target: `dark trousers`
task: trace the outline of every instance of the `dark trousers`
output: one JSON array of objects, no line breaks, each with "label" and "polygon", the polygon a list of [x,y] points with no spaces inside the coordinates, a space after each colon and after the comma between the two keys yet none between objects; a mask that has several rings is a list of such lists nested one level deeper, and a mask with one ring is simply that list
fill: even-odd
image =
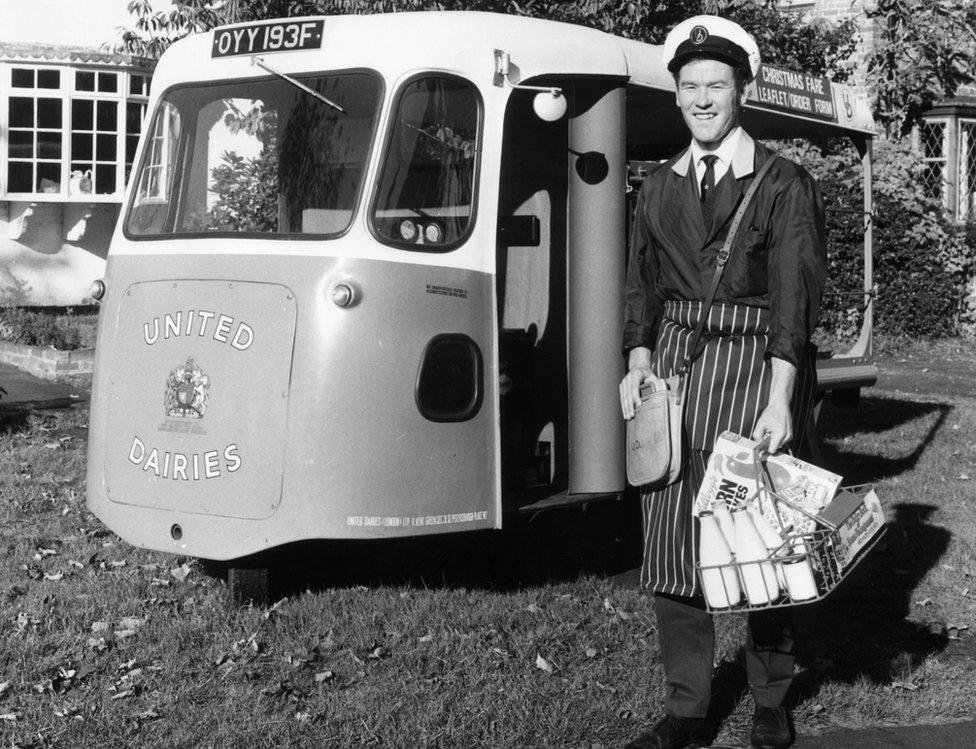
[{"label": "dark trousers", "polygon": [[[701,599],[655,594],[655,608],[667,689],[664,708],[670,713],[683,717],[705,717],[710,702],[714,652],[714,624]],[[776,608],[763,611],[749,613],[745,657],[749,686],[757,706],[774,707],[781,705],[792,681],[794,670],[794,647],[793,616],[788,608]]]}]

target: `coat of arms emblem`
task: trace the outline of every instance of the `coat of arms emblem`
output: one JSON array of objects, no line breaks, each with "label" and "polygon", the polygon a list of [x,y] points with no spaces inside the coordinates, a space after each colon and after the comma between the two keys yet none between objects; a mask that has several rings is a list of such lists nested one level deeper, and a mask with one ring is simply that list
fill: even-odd
[{"label": "coat of arms emblem", "polygon": [[203,417],[209,398],[210,377],[194,362],[193,358],[188,358],[185,364],[178,367],[170,373],[166,383],[164,399],[164,407],[167,416],[198,419]]}]

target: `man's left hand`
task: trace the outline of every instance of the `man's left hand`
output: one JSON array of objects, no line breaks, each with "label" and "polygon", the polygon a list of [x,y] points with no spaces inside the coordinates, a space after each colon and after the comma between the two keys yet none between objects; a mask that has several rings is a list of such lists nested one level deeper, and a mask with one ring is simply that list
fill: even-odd
[{"label": "man's left hand", "polygon": [[769,438],[769,452],[775,454],[787,445],[793,437],[792,420],[790,406],[796,378],[796,368],[790,363],[774,356],[771,360],[771,382],[768,403],[756,423],[751,438],[758,442]]},{"label": "man's left hand", "polygon": [[792,438],[792,419],[788,402],[784,404],[777,399],[776,403],[771,401],[763,411],[757,421],[752,434],[752,439],[759,442],[769,437],[768,453],[775,454],[788,445]]}]

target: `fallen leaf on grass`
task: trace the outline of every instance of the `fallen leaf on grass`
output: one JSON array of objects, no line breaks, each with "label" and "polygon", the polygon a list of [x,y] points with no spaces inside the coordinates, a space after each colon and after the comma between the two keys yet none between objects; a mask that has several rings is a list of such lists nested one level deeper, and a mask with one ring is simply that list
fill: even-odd
[{"label": "fallen leaf on grass", "polygon": [[951,640],[959,640],[961,632],[969,629],[969,625],[957,625],[949,622],[946,627],[946,637]]},{"label": "fallen leaf on grass", "polygon": [[64,573],[60,572],[55,573],[44,573],[43,579],[48,581],[57,582],[64,578]]},{"label": "fallen leaf on grass", "polygon": [[136,690],[132,688],[115,693],[110,699],[114,701],[128,698],[134,695]]},{"label": "fallen leaf on grass", "polygon": [[307,712],[301,711],[297,711],[294,716],[297,721],[301,723],[307,722],[311,719],[311,714]]},{"label": "fallen leaf on grass", "polygon": [[825,710],[825,707],[821,704],[814,704],[810,709],[811,713],[815,715],[819,714]]},{"label": "fallen leaf on grass", "polygon": [[171,576],[180,582],[184,581],[191,572],[191,568],[185,563],[180,566],[172,569],[170,571]]},{"label": "fallen leaf on grass", "polygon": [[146,624],[147,620],[145,618],[131,617],[123,617],[119,622],[120,627],[127,629],[137,629]]},{"label": "fallen leaf on grass", "polygon": [[418,638],[418,641],[422,643],[431,642],[433,639],[433,633],[429,633],[425,635]]},{"label": "fallen leaf on grass", "polygon": [[616,715],[623,720],[629,720],[634,716],[631,710],[625,708],[621,708]]},{"label": "fallen leaf on grass", "polygon": [[919,690],[920,687],[921,686],[913,682],[893,682],[888,689],[888,691],[899,689],[901,689],[914,692]]},{"label": "fallen leaf on grass", "polygon": [[309,665],[314,661],[316,656],[306,649],[302,649],[288,654],[284,657],[285,662],[297,668]]},{"label": "fallen leaf on grass", "polygon": [[334,679],[335,675],[331,670],[327,670],[315,674],[314,679],[316,683],[322,683]]},{"label": "fallen leaf on grass", "polygon": [[136,634],[136,630],[132,629],[120,629],[114,631],[114,636],[120,640],[128,638],[133,636]]},{"label": "fallen leaf on grass", "polygon": [[9,690],[10,683],[6,681],[4,682],[0,682],[0,698],[2,698],[5,693]]},{"label": "fallen leaf on grass", "polygon": [[283,698],[292,701],[298,701],[304,698],[305,694],[286,680],[281,680],[271,687],[262,690],[261,694],[273,697]]},{"label": "fallen leaf on grass", "polygon": [[971,477],[966,474],[962,473],[957,476],[957,480],[963,481],[967,481],[971,480]]},{"label": "fallen leaf on grass", "polygon": [[540,607],[534,603],[530,603],[525,609],[527,612],[535,614],[536,613],[540,613],[541,611]]},{"label": "fallen leaf on grass", "polygon": [[585,654],[588,659],[594,658],[597,654],[597,650],[591,647],[585,650]]},{"label": "fallen leaf on grass", "polygon": [[135,721],[140,724],[161,718],[163,715],[154,709],[150,709],[143,712],[136,713],[132,716]]},{"label": "fallen leaf on grass", "polygon": [[927,606],[931,604],[933,600],[929,597],[928,597],[921,600],[915,601],[916,605],[921,606]]},{"label": "fallen leaf on grass", "polygon": [[282,605],[288,601],[287,597],[279,600],[263,613],[262,618],[268,620],[277,612]]},{"label": "fallen leaf on grass", "polygon": [[19,712],[9,712],[0,714],[0,720],[15,721],[19,720],[20,714]]},{"label": "fallen leaf on grass", "polygon": [[537,656],[535,663],[536,668],[550,674],[554,672],[554,666],[550,662],[540,655]]},{"label": "fallen leaf on grass", "polygon": [[135,657],[120,664],[117,668],[117,672],[122,673],[129,672],[135,668],[138,661]]}]

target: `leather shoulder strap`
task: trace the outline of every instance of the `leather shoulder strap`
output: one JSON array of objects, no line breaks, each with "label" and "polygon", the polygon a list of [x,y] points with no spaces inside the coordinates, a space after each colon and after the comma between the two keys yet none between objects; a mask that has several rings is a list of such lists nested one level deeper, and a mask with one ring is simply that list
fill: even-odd
[{"label": "leather shoulder strap", "polygon": [[725,267],[729,259],[734,240],[747,208],[762,181],[778,156],[773,153],[759,168],[750,186],[743,197],[732,220],[724,243],[718,254],[714,273],[703,306],[701,314],[693,335],[689,349],[690,353],[683,363],[678,373],[684,374],[688,372],[692,364],[701,355],[700,341],[704,326],[707,319]]}]

